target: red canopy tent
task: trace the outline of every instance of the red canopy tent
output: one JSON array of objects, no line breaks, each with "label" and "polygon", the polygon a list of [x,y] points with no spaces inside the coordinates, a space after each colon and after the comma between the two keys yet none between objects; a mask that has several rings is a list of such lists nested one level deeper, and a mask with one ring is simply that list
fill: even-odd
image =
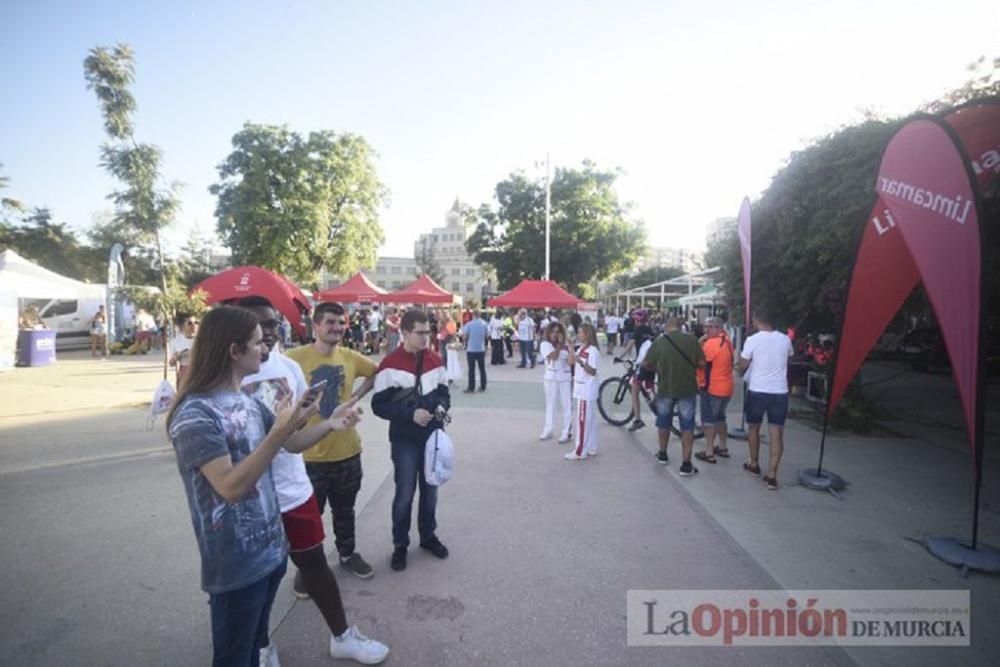
[{"label": "red canopy tent", "polygon": [[382,298],[383,302],[396,303],[433,304],[450,304],[454,302],[454,295],[444,290],[428,276],[424,274],[408,285],[395,292],[389,293]]},{"label": "red canopy tent", "polygon": [[338,286],[322,292],[317,293],[313,296],[317,302],[331,301],[345,303],[375,303],[383,301],[387,292],[373,283],[364,273],[360,271],[342,284]]},{"label": "red canopy tent", "polygon": [[194,287],[191,291],[202,290],[207,294],[207,304],[213,304],[231,301],[250,296],[260,296],[271,302],[278,311],[282,313],[301,336],[305,336],[305,327],[301,316],[312,308],[307,297],[293,282],[284,276],[259,267],[251,266],[244,266],[223,271],[208,278]]},{"label": "red canopy tent", "polygon": [[516,308],[520,307],[577,309],[580,300],[567,292],[555,282],[550,280],[531,280],[525,279],[512,289],[505,293],[488,301],[489,306],[498,307]]}]

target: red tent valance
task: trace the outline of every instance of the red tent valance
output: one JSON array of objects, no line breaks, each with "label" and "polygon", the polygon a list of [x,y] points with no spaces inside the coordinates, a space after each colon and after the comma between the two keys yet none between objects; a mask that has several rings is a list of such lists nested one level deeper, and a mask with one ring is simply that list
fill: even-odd
[{"label": "red tent valance", "polygon": [[450,304],[454,302],[454,295],[444,290],[428,276],[424,274],[408,286],[384,296],[381,301],[392,303],[437,304]]},{"label": "red tent valance", "polygon": [[338,286],[313,295],[317,302],[331,301],[345,303],[377,303],[382,301],[388,292],[373,283],[364,273],[359,271],[347,281]]}]

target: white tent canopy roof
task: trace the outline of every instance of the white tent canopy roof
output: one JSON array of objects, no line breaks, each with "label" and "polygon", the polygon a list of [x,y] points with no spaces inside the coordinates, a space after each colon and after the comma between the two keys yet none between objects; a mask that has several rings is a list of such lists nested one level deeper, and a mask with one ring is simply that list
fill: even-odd
[{"label": "white tent canopy roof", "polygon": [[104,298],[106,291],[105,285],[87,283],[67,277],[44,268],[22,257],[12,250],[8,249],[0,252],[0,292],[9,292],[15,294],[17,298],[56,299],[71,299],[89,296]]}]

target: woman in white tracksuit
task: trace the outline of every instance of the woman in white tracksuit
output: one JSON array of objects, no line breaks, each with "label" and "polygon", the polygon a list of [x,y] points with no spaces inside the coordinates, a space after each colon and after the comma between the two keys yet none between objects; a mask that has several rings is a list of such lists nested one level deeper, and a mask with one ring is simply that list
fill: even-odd
[{"label": "woman in white tracksuit", "polygon": [[572,426],[572,374],[568,359],[571,352],[567,344],[566,332],[562,324],[555,320],[545,328],[540,348],[540,354],[545,366],[543,381],[545,396],[545,421],[540,440],[547,440],[553,436],[555,416],[557,409],[562,412],[562,427],[559,443],[570,441]]},{"label": "woman in white tracksuit", "polygon": [[577,429],[574,450],[564,456],[568,460],[580,460],[597,455],[596,409],[599,387],[598,373],[601,356],[595,329],[591,323],[582,323],[577,334],[579,348],[569,356],[568,362],[575,367],[574,378],[573,397],[577,405]]}]

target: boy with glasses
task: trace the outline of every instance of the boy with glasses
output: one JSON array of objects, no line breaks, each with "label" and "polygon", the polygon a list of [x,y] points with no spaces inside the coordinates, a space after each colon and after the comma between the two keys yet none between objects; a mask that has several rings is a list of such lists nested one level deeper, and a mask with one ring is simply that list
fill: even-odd
[{"label": "boy with glasses", "polygon": [[404,314],[401,321],[402,344],[396,351],[384,358],[378,368],[371,408],[376,415],[389,421],[389,437],[394,471],[395,493],[392,505],[392,531],[394,550],[391,559],[391,568],[399,572],[406,567],[413,499],[419,485],[418,526],[421,547],[441,559],[447,558],[449,551],[436,536],[436,515],[437,487],[427,483],[424,476],[424,448],[429,436],[443,425],[441,421],[451,404],[445,368],[441,358],[428,344],[431,334],[427,314],[412,308]]}]

